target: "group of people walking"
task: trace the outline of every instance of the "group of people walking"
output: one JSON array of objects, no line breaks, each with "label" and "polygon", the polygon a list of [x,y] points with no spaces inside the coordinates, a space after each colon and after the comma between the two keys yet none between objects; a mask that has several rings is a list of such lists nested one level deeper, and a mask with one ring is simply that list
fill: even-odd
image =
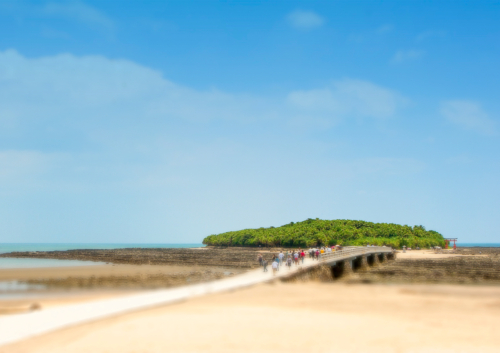
[{"label": "group of people walking", "polygon": [[323,254],[328,254],[334,252],[332,251],[336,251],[338,246],[333,246],[331,247],[327,247],[313,248],[309,250],[309,257],[316,260],[319,260]]},{"label": "group of people walking", "polygon": [[[280,267],[284,265],[291,269],[292,265],[298,266],[299,264],[303,264],[307,253],[311,259],[319,260],[322,254],[332,253],[333,251],[341,249],[341,246],[337,245],[330,247],[312,248],[306,251],[300,248],[297,250],[288,250],[284,253],[283,251],[273,255],[271,262],[271,266],[274,274],[279,271]],[[263,267],[263,271],[267,273],[268,262],[266,259],[265,260],[260,252],[258,256],[259,265]]]},{"label": "group of people walking", "polygon": [[[299,263],[303,263],[305,258],[306,254],[301,248],[297,250],[293,250],[284,252],[280,250],[280,253],[274,254],[271,261],[271,266],[274,273],[279,271],[280,266],[286,266],[290,269],[293,265],[297,266]],[[264,272],[267,272],[268,260],[264,259],[261,253],[258,253],[258,259],[259,263],[263,268]]]}]

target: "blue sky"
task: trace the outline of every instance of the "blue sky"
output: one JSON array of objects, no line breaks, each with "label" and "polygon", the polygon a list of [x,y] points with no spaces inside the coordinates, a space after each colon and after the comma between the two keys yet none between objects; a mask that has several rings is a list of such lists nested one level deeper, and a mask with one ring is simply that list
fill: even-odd
[{"label": "blue sky", "polygon": [[500,101],[500,1],[162,1],[69,1],[59,2],[0,1],[0,242],[199,242],[206,235],[231,230],[284,224],[309,218],[337,219],[342,218],[425,226],[465,242],[500,242],[496,224],[500,203]]}]

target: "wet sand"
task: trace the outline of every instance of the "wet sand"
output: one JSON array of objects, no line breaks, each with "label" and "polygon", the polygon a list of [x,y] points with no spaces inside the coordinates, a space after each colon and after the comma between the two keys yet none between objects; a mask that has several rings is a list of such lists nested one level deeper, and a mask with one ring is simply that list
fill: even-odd
[{"label": "wet sand", "polygon": [[315,282],[304,283],[261,285],[243,290],[200,298],[177,304],[120,316],[59,331],[0,348],[1,353],[44,352],[232,352],[463,352],[500,352],[500,337],[497,332],[500,321],[500,286],[415,285],[352,285],[337,283],[324,284]]},{"label": "wet sand", "polygon": [[0,315],[28,312],[34,307],[44,308],[53,306],[64,305],[125,295],[130,295],[144,289],[164,288],[178,286],[232,276],[245,271],[240,269],[218,267],[196,266],[161,265],[136,265],[111,264],[103,265],[72,267],[0,269],[0,281],[19,281],[32,284],[41,284],[48,287],[44,289],[11,292],[0,292]]},{"label": "wet sand", "polygon": [[13,280],[27,280],[40,278],[51,279],[69,277],[113,276],[122,276],[143,275],[162,274],[169,275],[177,273],[183,273],[188,274],[194,271],[202,271],[209,270],[240,272],[242,271],[233,269],[218,267],[197,266],[165,265],[139,265],[117,264],[109,264],[105,265],[84,266],[70,267],[38,268],[1,269],[0,270],[0,281]]}]

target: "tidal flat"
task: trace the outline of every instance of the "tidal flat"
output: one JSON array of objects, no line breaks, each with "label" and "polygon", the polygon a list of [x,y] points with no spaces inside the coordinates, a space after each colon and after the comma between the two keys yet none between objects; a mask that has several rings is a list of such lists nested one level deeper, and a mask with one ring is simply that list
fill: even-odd
[{"label": "tidal flat", "polygon": [[[500,348],[500,340],[495,333],[500,321],[500,287],[498,279],[500,252],[499,248],[460,248],[455,251],[414,250],[397,253],[396,260],[359,270],[337,280],[327,276],[328,272],[319,270],[306,278],[299,277],[287,282],[277,281],[231,292],[216,294],[59,330],[0,348],[1,353],[28,352],[137,352],[171,351],[176,352],[274,352],[278,351],[299,352],[314,350],[320,352],[340,351],[347,352],[497,352]],[[104,258],[109,261],[107,265],[29,269],[5,269],[0,271],[0,281],[14,281],[45,286],[45,290],[33,290],[28,297],[0,299],[0,314],[7,315],[128,295],[150,290],[179,286],[233,276],[257,267],[256,255],[261,251],[266,259],[281,249],[229,248],[205,248],[201,249],[182,249],[171,252],[130,249],[106,251]],[[49,258],[57,253],[56,258],[103,261],[103,252],[88,250],[84,254],[70,251],[28,254],[32,258]],[[159,259],[160,254],[169,254],[164,261]]]}]

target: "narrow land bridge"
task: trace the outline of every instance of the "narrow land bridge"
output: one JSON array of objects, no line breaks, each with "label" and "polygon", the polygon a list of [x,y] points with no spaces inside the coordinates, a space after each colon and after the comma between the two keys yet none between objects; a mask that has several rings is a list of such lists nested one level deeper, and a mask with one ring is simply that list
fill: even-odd
[{"label": "narrow land bridge", "polygon": [[59,329],[147,308],[173,303],[208,294],[222,292],[246,287],[279,279],[298,277],[321,266],[325,266],[330,269],[332,278],[337,278],[349,272],[395,258],[395,253],[393,249],[386,247],[347,247],[341,250],[321,255],[320,261],[306,258],[303,264],[288,269],[283,267],[274,276],[270,267],[268,272],[263,272],[262,268],[254,270],[229,278],[216,281],[169,289],[154,290],[139,294],[78,304],[67,305],[21,314],[0,317],[0,346],[50,332]]},{"label": "narrow land bridge", "polygon": [[332,278],[338,278],[348,273],[384,262],[387,260],[391,260],[395,259],[396,254],[392,248],[384,247],[347,247],[342,250],[333,252],[332,253],[322,254],[320,259],[318,262],[310,264],[310,261],[308,261],[309,266],[304,266],[303,268],[299,268],[293,275],[297,276],[301,272],[305,272],[318,266],[326,266],[330,268]]}]

